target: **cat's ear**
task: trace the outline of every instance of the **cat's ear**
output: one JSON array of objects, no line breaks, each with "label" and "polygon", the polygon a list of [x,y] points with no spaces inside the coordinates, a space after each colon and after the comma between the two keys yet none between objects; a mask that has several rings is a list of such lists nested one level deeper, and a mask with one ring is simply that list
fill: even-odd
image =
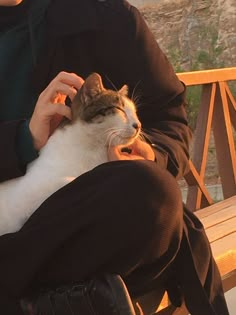
[{"label": "cat's ear", "polygon": [[97,73],[92,73],[92,74],[88,76],[83,85],[81,91],[81,97],[83,101],[87,106],[91,100],[92,99],[101,93],[105,89],[102,82],[101,76]]},{"label": "cat's ear", "polygon": [[94,98],[105,90],[105,89],[102,82],[101,76],[97,73],[93,73],[87,77],[84,82],[84,83],[81,88],[78,92],[73,101],[71,106],[72,110],[72,113],[73,121],[77,119],[78,117],[83,118],[84,116],[84,112]]},{"label": "cat's ear", "polygon": [[125,85],[119,90],[119,93],[123,96],[128,96],[128,87],[129,86]]}]

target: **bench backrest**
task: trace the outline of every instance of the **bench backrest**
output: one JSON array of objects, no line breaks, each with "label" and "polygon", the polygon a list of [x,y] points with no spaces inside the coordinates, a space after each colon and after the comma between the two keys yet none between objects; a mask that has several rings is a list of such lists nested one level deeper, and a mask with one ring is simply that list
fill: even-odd
[{"label": "bench backrest", "polygon": [[236,67],[232,68],[228,68],[211,70],[180,73],[177,74],[180,80],[184,82],[186,86],[202,85],[201,99],[197,119],[196,128],[194,132],[194,139],[193,150],[190,162],[190,172],[184,177],[188,185],[187,204],[188,208],[194,211],[214,203],[205,185],[204,180],[206,170],[207,160],[211,131],[213,131],[219,174],[221,181],[224,199],[230,197],[236,194],[236,159],[234,133],[234,128],[236,131],[236,101],[229,85],[229,81],[236,81]]}]

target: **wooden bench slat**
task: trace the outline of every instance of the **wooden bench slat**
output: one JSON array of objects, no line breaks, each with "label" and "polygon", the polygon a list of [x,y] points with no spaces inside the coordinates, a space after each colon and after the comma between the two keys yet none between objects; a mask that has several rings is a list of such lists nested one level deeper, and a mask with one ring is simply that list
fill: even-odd
[{"label": "wooden bench slat", "polygon": [[235,80],[236,76],[236,68],[234,67],[232,68],[227,68],[210,70],[196,71],[187,72],[183,73],[177,73],[178,78],[182,81],[188,86],[192,85],[196,85],[209,84],[215,82],[226,81]]},{"label": "wooden bench slat", "polygon": [[[225,237],[213,242],[211,242],[211,247],[215,258],[219,257],[225,253],[231,252],[236,252],[236,233],[231,233],[233,234],[226,235]],[[236,264],[235,267],[236,269]]]},{"label": "wooden bench slat", "polygon": [[226,275],[236,269],[236,251],[230,251],[222,255],[215,258],[217,264],[221,275],[222,276]]},{"label": "wooden bench slat", "polygon": [[227,209],[232,208],[236,208],[236,196],[232,196],[234,197],[231,197],[219,202],[207,207],[197,211],[197,212],[194,213],[202,220],[203,218],[208,216],[219,211],[221,211],[227,208]]},{"label": "wooden bench slat", "polygon": [[202,222],[205,228],[205,229],[209,229],[209,228],[229,220],[236,218],[236,205],[235,207],[231,207],[224,209],[221,210],[212,214],[212,215],[201,218],[201,222]]},{"label": "wooden bench slat", "polygon": [[236,217],[231,219],[213,226],[205,230],[210,242],[213,242],[222,238],[227,235],[229,235],[232,233],[236,232]]},{"label": "wooden bench slat", "polygon": [[203,224],[211,246],[213,254],[217,263],[220,272],[222,276],[232,272],[232,270],[236,269],[236,196],[232,197],[200,210],[195,213],[200,220]]}]

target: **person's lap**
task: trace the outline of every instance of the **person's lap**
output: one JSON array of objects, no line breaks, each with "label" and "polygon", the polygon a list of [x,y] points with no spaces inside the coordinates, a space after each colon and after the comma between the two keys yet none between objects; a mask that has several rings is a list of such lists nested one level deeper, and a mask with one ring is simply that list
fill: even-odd
[{"label": "person's lap", "polygon": [[[104,273],[113,273],[121,275],[125,282],[132,297],[136,297],[154,289],[168,289],[176,305],[180,302],[177,290],[180,284],[190,309],[194,309],[203,302],[209,304],[207,296],[211,296],[214,306],[222,309],[223,315],[225,307],[219,275],[210,251],[209,245],[202,225],[196,217],[186,209],[183,209],[180,190],[174,177],[167,171],[160,168],[152,161],[118,161],[104,164],[81,176],[48,198],[26,223],[19,232],[2,236],[0,240],[0,276],[1,280],[0,291],[7,292],[12,297],[19,297],[41,287],[51,287],[85,280]],[[192,301],[193,294],[198,298]]]},{"label": "person's lap", "polygon": [[[32,286],[53,285],[87,279],[95,274],[104,272],[117,273],[127,280],[128,286],[133,290],[136,286],[136,279],[148,287],[147,273],[153,278],[162,272],[176,254],[180,243],[182,230],[182,208],[181,195],[176,181],[166,170],[162,170],[154,163],[150,161],[118,161],[104,164],[83,175],[48,198],[26,223],[19,233],[4,235],[0,241],[0,248],[4,259],[0,264],[5,266],[5,273],[1,275],[2,283],[12,291],[14,295],[19,295]],[[20,273],[14,267],[16,263],[19,267]]]}]

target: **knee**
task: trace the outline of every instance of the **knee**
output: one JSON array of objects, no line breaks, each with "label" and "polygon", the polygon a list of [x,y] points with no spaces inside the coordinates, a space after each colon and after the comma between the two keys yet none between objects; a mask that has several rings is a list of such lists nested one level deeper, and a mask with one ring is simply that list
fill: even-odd
[{"label": "knee", "polygon": [[137,193],[133,195],[136,200],[136,206],[133,210],[132,214],[133,218],[132,224],[136,226],[136,231],[139,228],[142,234],[140,237],[145,244],[147,252],[149,252],[150,256],[154,259],[168,253],[167,255],[173,252],[174,253],[179,248],[183,227],[183,207],[181,191],[175,178],[166,170],[161,169],[154,163],[146,161],[143,163],[137,163],[131,167],[133,167],[133,173],[136,180],[134,187]]},{"label": "knee", "polygon": [[130,192],[132,198],[139,204],[142,205],[144,209],[154,208],[155,209],[165,208],[167,217],[171,212],[174,217],[175,213],[182,209],[182,198],[180,189],[178,184],[175,178],[166,170],[159,167],[156,163],[149,161],[134,161],[127,165],[126,171],[123,171],[123,186],[121,186]]},{"label": "knee", "polygon": [[106,233],[111,239],[115,240],[116,248],[125,246],[126,250],[122,249],[121,252],[125,251],[130,258],[138,255],[149,262],[165,255],[174,255],[180,243],[183,220],[183,210],[181,193],[175,178],[167,171],[160,168],[154,162],[148,161],[118,161],[104,164],[95,171],[99,173],[97,178],[103,178],[103,184],[98,187],[103,191],[101,203],[97,205],[99,210],[97,215],[101,224],[106,221]]},{"label": "knee", "polygon": [[119,213],[125,215],[125,220],[127,224],[131,223],[134,230],[135,224],[138,231],[139,227],[143,232],[148,231],[152,231],[155,233],[159,230],[164,236],[175,231],[177,234],[182,227],[183,209],[181,191],[175,178],[166,170],[160,169],[156,163],[149,161],[129,161],[123,164],[119,174],[120,185],[119,186],[118,193],[120,200],[124,205],[124,212]]}]

